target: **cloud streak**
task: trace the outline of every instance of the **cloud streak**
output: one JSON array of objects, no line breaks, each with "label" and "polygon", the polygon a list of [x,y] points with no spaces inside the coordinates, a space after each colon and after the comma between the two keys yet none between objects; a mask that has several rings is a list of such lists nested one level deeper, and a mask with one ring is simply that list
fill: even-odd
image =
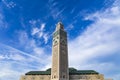
[{"label": "cloud streak", "polygon": [[0,6],[0,28],[7,28],[8,26],[7,21],[6,23],[5,18],[3,14],[2,6]]},{"label": "cloud streak", "polygon": [[[64,16],[62,14],[66,8],[67,7],[62,7],[62,9],[60,9],[61,3],[60,5],[57,1],[49,0],[48,3],[48,5],[47,5],[51,15],[49,15],[47,16],[52,16],[54,20],[59,19],[64,19]],[[63,4],[62,3],[62,5],[63,5]]]},{"label": "cloud streak", "polygon": [[[29,21],[32,27],[33,27],[31,33],[32,36],[38,38],[38,39],[42,39],[43,38],[44,39],[44,43],[47,44],[49,37],[48,38],[48,34],[49,33],[45,32],[45,25],[47,24],[43,23],[39,24],[41,22],[38,20],[31,20],[33,21]],[[40,27],[39,28],[39,26],[40,26]]]},{"label": "cloud streak", "polygon": [[[10,46],[2,44],[0,44],[0,62],[1,72],[0,79],[8,80],[7,79],[9,78],[11,80],[18,80],[20,76],[21,75],[31,70],[42,70],[48,68],[47,66],[51,63],[47,63],[51,60],[51,56],[45,54],[41,54],[37,55],[34,54],[34,57],[32,54],[21,51]],[[41,51],[38,47],[38,50],[34,50],[39,53]],[[44,58],[47,60],[42,59]],[[13,77],[11,76],[16,75]],[[5,67],[2,67],[3,66]],[[18,68],[15,68],[16,67]]]},{"label": "cloud streak", "polygon": [[[116,6],[112,6],[112,7],[107,9],[104,11],[97,11],[96,13],[90,14],[86,17],[85,16],[84,20],[90,20],[94,21],[94,23],[88,26],[84,33],[83,33],[73,40],[69,42],[69,54],[70,66],[74,66],[80,69],[94,69],[103,73],[109,73],[104,75],[110,75],[110,71],[114,71],[112,70],[117,69],[117,71],[120,71],[117,65],[114,60],[111,63],[108,57],[109,56],[114,55],[114,56],[118,54],[120,55],[120,48],[119,50],[120,44],[119,46],[120,40],[120,36],[117,34],[120,34],[120,14],[119,16],[120,10],[120,8],[117,4]],[[104,59],[103,62],[99,61],[99,59]],[[109,65],[109,70],[107,70],[106,66]],[[109,60],[106,62],[104,61],[105,59]],[[98,65],[99,67],[99,68],[97,67]],[[112,74],[115,72],[111,73]],[[111,77],[113,76],[108,76]],[[78,62],[79,60],[79,64]],[[113,66],[114,65],[116,66]],[[85,67],[86,66],[88,67]]]},{"label": "cloud streak", "polygon": [[[74,39],[70,39],[69,42],[69,58],[70,66],[72,66],[79,69],[93,69],[98,71],[101,73],[105,74],[105,76],[112,77],[113,74],[114,78],[114,79],[119,80],[120,78],[119,70],[120,65],[119,65],[114,61],[113,57],[118,58],[119,58],[120,54],[119,51],[120,53],[119,46],[120,38],[118,34],[120,34],[120,7],[117,1],[112,6],[104,11],[96,11],[98,12],[91,14],[87,14],[89,15],[83,19],[85,20],[89,20],[94,21],[84,32]],[[29,22],[31,31],[32,32],[28,33],[25,31],[17,31],[16,35],[17,39],[15,40],[17,44],[17,48],[15,48],[9,45],[1,44],[0,45],[0,69],[1,67],[0,78],[2,80],[15,80],[19,79],[20,75],[25,73],[31,70],[45,70],[45,69],[50,67],[51,65],[51,54],[48,53],[50,53],[46,47],[46,44],[44,48],[43,46],[43,40],[45,45],[46,43],[47,45],[49,37],[48,36],[48,32],[46,32],[46,27],[47,23],[43,23],[40,19],[37,20],[30,20]],[[62,6],[62,10],[58,7],[62,5],[57,5],[60,3],[53,1],[55,0],[49,0],[48,6],[49,8],[50,14],[47,15],[52,16],[52,18],[56,20],[59,16],[63,18],[63,12],[64,12],[66,8]],[[7,24],[5,21],[4,15],[2,13],[1,4],[0,7],[0,28],[3,27],[7,26]],[[74,18],[75,21],[71,22],[66,29],[70,31],[70,30],[74,28],[74,25],[77,21],[76,17],[79,18],[80,14],[79,12]],[[13,2],[7,2],[7,0],[2,0],[2,4],[3,4],[9,8],[13,8],[17,5]],[[74,7],[70,14],[73,14],[76,9]],[[110,56],[112,56],[112,60],[109,59]],[[13,74],[14,75],[16,76],[14,78]],[[119,55],[116,57],[114,56]],[[108,66],[110,67],[105,67]]]},{"label": "cloud streak", "polygon": [[17,4],[12,1],[2,0],[3,4],[7,7],[10,8],[14,8],[16,5]]}]

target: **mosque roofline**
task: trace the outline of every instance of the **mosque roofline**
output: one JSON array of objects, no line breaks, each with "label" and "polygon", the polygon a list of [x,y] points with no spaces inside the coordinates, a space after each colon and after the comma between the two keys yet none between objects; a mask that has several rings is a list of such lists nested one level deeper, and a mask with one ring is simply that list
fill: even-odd
[{"label": "mosque roofline", "polygon": [[[93,70],[78,70],[74,68],[69,68],[69,75],[79,75],[86,74],[90,75],[91,74],[99,74],[99,73]],[[51,68],[50,68],[45,71],[30,71],[25,74],[26,75],[51,75]]]}]

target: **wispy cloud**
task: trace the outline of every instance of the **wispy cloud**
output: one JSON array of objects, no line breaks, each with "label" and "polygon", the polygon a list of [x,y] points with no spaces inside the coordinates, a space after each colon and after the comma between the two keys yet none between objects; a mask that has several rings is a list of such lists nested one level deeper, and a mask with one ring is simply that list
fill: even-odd
[{"label": "wispy cloud", "polygon": [[5,10],[5,6],[9,9],[14,8],[16,5],[16,3],[12,1],[6,0],[1,0],[0,5],[0,28],[6,28],[10,25],[9,24],[6,19],[6,16],[4,10],[5,12],[4,8]]},{"label": "wispy cloud", "polygon": [[7,22],[5,20],[4,13],[3,15],[3,10],[1,9],[3,9],[1,5],[0,7],[0,28],[7,28],[8,26]]},{"label": "wispy cloud", "polygon": [[35,38],[42,39],[43,37],[45,44],[48,42],[49,37],[47,32],[45,32],[45,25],[47,24],[43,23],[39,24],[41,22],[37,20],[32,20],[30,21],[29,21],[32,27],[31,35],[37,37]]},{"label": "wispy cloud", "polygon": [[66,30],[68,31],[72,30],[75,26],[73,25],[78,21],[76,20],[73,21],[67,25]]},{"label": "wispy cloud", "polygon": [[[120,67],[117,63],[114,63],[114,61],[113,57],[117,55],[120,55],[119,45],[120,39],[119,35],[117,34],[120,34],[120,11],[119,0],[116,0],[116,1],[111,8],[109,8],[104,11],[99,11],[95,13],[91,14],[84,18],[84,20],[93,20],[94,22],[93,24],[89,25],[85,32],[73,40],[70,39],[69,46],[69,58],[70,66],[72,66],[79,69],[93,69],[99,71],[104,74],[104,72],[106,76],[108,72],[109,78],[111,74],[111,76],[115,77],[114,79],[120,80],[120,75],[118,72],[120,71],[119,67]],[[43,39],[45,44],[48,43],[49,36],[47,31],[46,33],[46,25],[48,25],[39,19],[37,20],[30,20],[29,22],[32,29],[30,33],[28,33],[25,31],[17,31],[16,36],[18,40],[17,44],[17,48],[10,46],[11,45],[0,44],[0,69],[1,67],[0,76],[0,80],[18,80],[20,77],[20,75],[26,73],[27,71],[34,70],[42,70],[50,67],[51,65],[51,54],[49,54],[48,48],[42,46],[43,41]],[[61,18],[65,18],[64,17],[62,13],[65,11],[66,7],[59,8],[60,4],[54,0],[49,0],[48,7],[50,12],[48,15],[53,17],[53,19]],[[12,1],[4,0],[2,0],[2,4],[8,8],[12,9],[12,8],[16,7],[16,3]],[[7,27],[7,24],[5,20],[4,15],[2,12],[1,5],[0,6],[0,28],[3,27]],[[76,17],[80,16],[79,12],[73,19],[74,19],[73,23],[70,23],[66,29],[73,29],[74,23],[75,20],[76,22]],[[112,57],[113,61],[109,60],[108,56],[114,56]],[[75,8],[71,9],[71,13],[74,13]],[[22,22],[21,25],[25,26]],[[113,72],[117,71],[116,72],[116,73]],[[21,50],[18,49],[20,48]],[[108,66],[110,67],[105,67]],[[116,59],[116,60],[119,56]]]},{"label": "wispy cloud", "polygon": [[64,19],[64,16],[62,14],[66,8],[67,7],[60,8],[61,5],[63,5],[63,4],[59,4],[58,2],[53,0],[49,0],[48,3],[48,8],[50,12],[50,15],[48,15],[54,17],[52,18],[56,20],[57,19]]},{"label": "wispy cloud", "polygon": [[[51,63],[47,63],[51,60],[51,56],[45,54],[45,52],[42,53],[44,54],[39,54],[41,51],[39,47],[33,48],[34,50],[35,53],[36,51],[36,55],[34,54],[24,52],[10,46],[2,44],[0,44],[0,66],[1,70],[0,74],[1,72],[0,79],[8,80],[6,79],[13,80],[17,80],[21,77],[19,76],[31,70],[42,70],[48,68],[48,65],[50,68],[49,64]],[[45,58],[46,60],[43,59]],[[15,75],[14,77],[12,76]],[[2,67],[3,66],[5,67]],[[15,68],[16,67],[18,68]]]},{"label": "wispy cloud", "polygon": [[[8,80],[9,79],[9,80],[18,80],[20,75],[20,72],[18,72],[11,69],[8,64],[10,64],[9,63],[5,65],[5,64],[2,64],[0,62],[1,72],[0,73],[1,73],[0,78],[1,80]],[[12,75],[14,75],[13,77]],[[2,65],[2,66],[1,65]],[[3,67],[4,66],[4,67]],[[15,77],[16,76],[16,77]]]},{"label": "wispy cloud", "polygon": [[73,8],[70,13],[73,14],[76,8]]},{"label": "wispy cloud", "polygon": [[[120,36],[117,34],[120,34],[120,14],[119,16],[120,10],[120,6],[116,5],[117,6],[113,6],[110,8],[108,8],[104,11],[99,11],[95,13],[91,14],[89,14],[86,18],[85,16],[85,20],[93,20],[94,22],[93,24],[89,25],[85,32],[73,40],[69,42],[69,48],[70,66],[74,66],[80,69],[90,69],[94,69],[105,73],[111,71],[117,68],[117,71],[119,71],[119,69],[117,65],[114,61],[110,62],[108,56],[120,54],[120,48],[119,50],[120,44],[119,46],[120,40]],[[102,59],[108,60],[104,65],[104,61],[102,62],[98,61]],[[110,65],[109,67],[111,69],[107,70],[108,68],[102,66],[107,66]],[[89,63],[94,64],[90,66],[88,66],[89,64]],[[112,67],[110,67],[112,65],[116,65]],[[89,67],[85,68],[85,66],[87,66]],[[97,59],[98,57],[99,59],[99,60]],[[81,67],[84,66],[84,68]],[[98,65],[99,67],[99,68],[97,67]],[[79,60],[79,64],[78,62]],[[101,70],[102,69],[104,70]]]},{"label": "wispy cloud", "polygon": [[10,8],[14,8],[16,5],[16,3],[12,1],[4,0],[2,0],[3,4],[7,7]]},{"label": "wispy cloud", "polygon": [[34,27],[32,31],[32,35],[35,36],[33,35],[37,35],[38,38],[40,38],[44,35],[44,31],[45,25],[44,23],[42,24],[41,24],[40,28]]},{"label": "wispy cloud", "polygon": [[[9,79],[10,80],[14,80],[12,79],[17,80],[18,80],[20,75],[24,73],[26,71],[28,70],[26,69],[30,70],[33,69],[29,67],[29,69],[28,66],[28,65],[31,66],[29,63],[33,63],[31,62],[37,59],[37,60],[40,59],[27,53],[21,51],[12,47],[8,46],[9,45],[0,44],[0,56],[2,56],[2,58],[0,60],[0,66],[1,70],[0,74],[1,72],[0,79],[5,80]],[[16,65],[17,68],[15,68]],[[20,69],[21,66],[21,71]],[[12,76],[15,75],[14,77]]]},{"label": "wispy cloud", "polygon": [[[31,38],[29,38],[27,33],[24,31],[20,31],[18,35],[19,37],[19,42],[22,47],[24,46],[25,51],[28,52],[28,53],[33,55],[39,57],[39,59],[42,65],[43,64],[48,64],[48,62],[44,61],[44,58],[46,58],[46,60],[49,60],[49,57],[52,57],[48,54],[45,53],[50,53],[44,49],[46,49],[47,48],[40,45],[39,44],[41,43],[37,43],[35,39]],[[39,42],[40,42],[40,41],[39,40]]]},{"label": "wispy cloud", "polygon": [[[2,44],[0,44],[0,53],[1,59],[15,60],[21,61],[22,59],[22,61],[25,60],[25,56],[26,56],[30,57],[34,59],[39,59],[37,60],[41,59],[37,57],[32,55],[19,50],[14,48],[13,47]],[[6,52],[6,50],[7,50],[7,51]],[[17,53],[17,54],[16,55],[16,53]]]}]

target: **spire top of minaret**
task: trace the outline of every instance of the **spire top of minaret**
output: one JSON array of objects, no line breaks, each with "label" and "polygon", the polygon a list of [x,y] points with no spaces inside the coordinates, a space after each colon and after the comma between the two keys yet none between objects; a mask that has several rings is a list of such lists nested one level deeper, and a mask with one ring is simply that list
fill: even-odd
[{"label": "spire top of minaret", "polygon": [[56,30],[62,29],[63,30],[64,30],[64,26],[61,21],[59,21],[56,26]]}]

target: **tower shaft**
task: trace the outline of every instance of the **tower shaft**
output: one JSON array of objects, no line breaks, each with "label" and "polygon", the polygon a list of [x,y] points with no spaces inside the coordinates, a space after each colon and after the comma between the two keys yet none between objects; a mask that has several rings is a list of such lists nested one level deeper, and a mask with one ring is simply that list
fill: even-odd
[{"label": "tower shaft", "polygon": [[67,38],[67,34],[64,30],[64,28],[62,23],[58,23],[56,27],[56,29],[54,33],[53,34],[53,38],[52,53],[52,65],[51,76],[51,80],[69,80],[69,76],[68,61],[68,53]]}]

